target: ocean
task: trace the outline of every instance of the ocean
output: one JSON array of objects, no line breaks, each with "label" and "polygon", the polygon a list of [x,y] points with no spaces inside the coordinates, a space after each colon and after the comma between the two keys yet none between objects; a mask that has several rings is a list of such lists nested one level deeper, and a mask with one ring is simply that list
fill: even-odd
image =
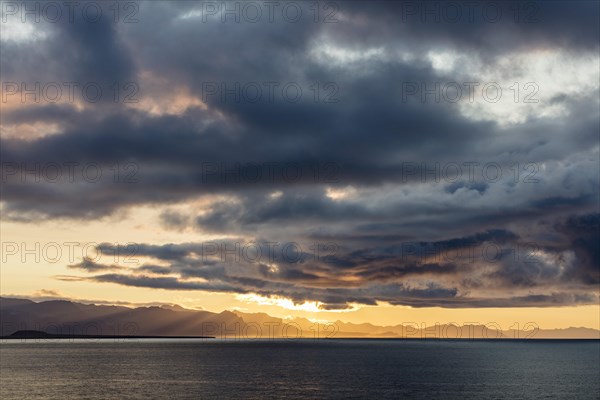
[{"label": "ocean", "polygon": [[0,396],[3,400],[16,399],[325,399],[600,399],[600,340],[473,340],[373,340],[369,339],[289,340],[221,340],[217,339],[179,340],[155,339],[122,340],[108,339],[82,340],[5,340],[0,345]]}]

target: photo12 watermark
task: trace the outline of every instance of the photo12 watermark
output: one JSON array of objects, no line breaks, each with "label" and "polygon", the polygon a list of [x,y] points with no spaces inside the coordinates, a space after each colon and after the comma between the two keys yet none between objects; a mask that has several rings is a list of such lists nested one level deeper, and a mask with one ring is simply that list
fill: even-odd
[{"label": "photo12 watermark", "polygon": [[130,24],[139,22],[140,7],[138,1],[18,1],[3,1],[0,4],[1,23],[12,23],[16,22],[25,23],[89,23],[94,24],[108,21],[114,23],[123,23]]},{"label": "photo12 watermark", "polygon": [[430,243],[416,242],[403,242],[396,246],[399,252],[399,259],[404,263],[415,262],[419,265],[429,263],[452,263],[459,262],[469,264],[478,262],[491,264],[509,260],[513,262],[521,262],[531,264],[536,264],[541,262],[539,257],[542,257],[542,247],[537,243],[532,241],[519,243],[503,243],[498,241],[490,240],[483,243],[462,243],[459,245],[452,245],[448,243],[440,242]]},{"label": "photo12 watermark", "polygon": [[399,10],[399,20],[406,24],[466,24],[476,24],[485,23],[494,24],[502,22],[529,24],[538,22],[543,18],[538,2],[532,1],[518,1],[514,2],[500,1],[482,1],[460,0],[456,1],[418,0],[403,0],[395,2]]},{"label": "photo12 watermark", "polygon": [[67,162],[48,162],[44,163],[36,162],[7,162],[0,163],[0,171],[1,183],[17,183],[24,184],[33,183],[58,184],[99,183],[111,182],[115,184],[134,184],[139,182],[139,164],[132,162],[109,165],[103,165],[99,163],[91,162],[65,161]]},{"label": "photo12 watermark", "polygon": [[504,97],[508,97],[515,103],[535,104],[539,102],[538,94],[540,89],[536,82],[524,82],[526,83],[515,82],[507,88],[503,88],[498,82],[458,82],[454,81],[448,82],[427,82],[403,81],[401,84],[401,99],[402,103],[407,103],[411,101],[423,103],[456,103],[462,101],[466,101],[472,103],[479,101],[483,101],[487,103],[497,103]]},{"label": "photo12 watermark", "polygon": [[339,91],[339,85],[335,82],[319,82],[301,83],[293,81],[263,81],[241,82],[237,81],[233,82],[206,81],[201,83],[202,101],[206,103],[217,102],[228,104],[251,103],[263,103],[267,104],[284,103],[299,103],[304,99],[316,103],[323,103],[328,104],[340,102],[338,95]]},{"label": "photo12 watermark", "polygon": [[511,163],[472,161],[449,161],[445,162],[435,161],[422,162],[412,161],[402,161],[397,163],[394,172],[397,179],[403,183],[413,182],[428,183],[442,183],[453,184],[461,182],[478,183],[496,183],[504,180],[514,183],[539,183],[541,179],[537,176],[541,169],[539,164],[535,162]]},{"label": "photo12 watermark", "polygon": [[132,81],[120,82],[116,81],[107,83],[103,83],[91,81],[81,82],[72,81],[64,82],[20,82],[4,81],[1,85],[1,99],[2,103],[16,102],[37,104],[42,103],[66,103],[71,104],[81,101],[88,103],[97,103],[103,101],[107,101],[115,103],[137,103],[140,101],[139,96],[140,88],[138,83]]},{"label": "photo12 watermark", "polygon": [[290,340],[299,339],[333,339],[339,331],[339,327],[337,323],[314,323],[308,326],[302,326],[298,323],[293,321],[268,321],[260,323],[249,321],[231,323],[210,321],[201,323],[201,335],[236,341],[237,340],[267,340],[286,339]]},{"label": "photo12 watermark", "polygon": [[281,23],[292,24],[306,22],[330,24],[338,23],[342,3],[335,1],[199,1],[194,9],[186,14],[183,18],[196,18],[203,23],[216,23],[256,24],[260,23],[267,24]]},{"label": "photo12 watermark", "polygon": [[118,243],[107,245],[107,243],[90,242],[70,241],[61,242],[53,241],[43,242],[37,241],[33,242],[15,241],[3,241],[0,243],[2,263],[17,262],[25,263],[30,262],[39,263],[43,262],[53,264],[64,262],[73,263],[82,260],[95,263],[104,261],[116,264],[126,264],[131,265],[138,264],[139,260],[135,257],[138,253],[138,244],[134,243],[128,243],[122,244]]},{"label": "photo12 watermark", "polygon": [[199,181],[203,184],[262,184],[311,182],[312,183],[336,183],[340,181],[342,166],[338,163],[330,161],[319,161],[302,163],[290,161],[286,162],[274,161],[216,162],[199,161],[200,172]]},{"label": "photo12 watermark", "polygon": [[468,322],[461,325],[454,322],[428,324],[424,322],[404,322],[396,327],[395,332],[399,337],[409,339],[460,339],[465,340],[488,339],[533,339],[538,333],[540,329],[537,323],[533,322],[527,322],[521,325],[517,321],[504,329],[498,322],[488,322],[484,323],[476,322]]}]

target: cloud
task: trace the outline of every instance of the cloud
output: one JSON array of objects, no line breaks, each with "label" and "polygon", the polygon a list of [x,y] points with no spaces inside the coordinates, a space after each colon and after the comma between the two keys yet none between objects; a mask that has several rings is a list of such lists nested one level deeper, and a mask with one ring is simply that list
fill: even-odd
[{"label": "cloud", "polygon": [[[366,246],[365,241],[351,239],[335,243],[283,242],[258,238],[223,239],[205,242],[157,245],[133,244],[136,257],[155,260],[161,264],[149,263],[122,268],[114,273],[96,274],[103,271],[103,267],[86,268],[88,274],[80,279],[98,282],[109,282],[126,286],[173,290],[194,290],[243,294],[252,293],[267,297],[282,297],[297,303],[318,302],[324,309],[345,309],[357,304],[376,304],[380,302],[416,306],[456,307],[561,306],[580,304],[594,304],[598,299],[592,273],[597,271],[597,264],[588,264],[597,249],[581,238],[581,230],[577,234],[581,249],[572,250],[571,238],[561,235],[565,228],[582,224],[591,228],[585,236],[591,239],[597,232],[597,213],[588,216],[570,217],[556,227],[556,240],[549,242],[533,242],[510,231],[494,230],[434,242],[379,240]],[[102,253],[113,254],[114,248],[109,244],[101,244],[96,249]]]},{"label": "cloud", "polygon": [[[600,265],[597,242],[599,188],[598,3],[589,2],[517,2],[500,2],[497,22],[482,10],[490,3],[475,3],[472,20],[465,8],[459,21],[451,22],[445,8],[433,16],[418,7],[446,7],[444,2],[407,4],[403,2],[339,2],[335,23],[315,22],[309,17],[298,21],[222,22],[219,15],[204,19],[201,2],[141,3],[139,23],[123,24],[105,19],[98,23],[36,23],[37,40],[25,40],[17,34],[1,42],[3,83],[95,83],[105,89],[101,101],[91,102],[77,89],[75,98],[37,102],[11,93],[4,109],[0,154],[2,161],[2,217],[18,223],[69,220],[85,223],[141,206],[155,207],[161,228],[229,238],[216,242],[231,246],[250,240],[258,241],[261,252],[270,251],[264,242],[299,243],[305,249],[296,263],[283,258],[229,266],[200,243],[137,243],[137,252],[151,260],[136,267],[98,264],[89,259],[67,266],[87,275],[62,279],[84,279],[146,288],[216,291],[281,296],[298,301],[320,301],[327,309],[382,302],[417,306],[478,307],[593,303]],[[466,260],[460,252],[492,245],[501,246],[494,259]],[[114,101],[114,83],[121,91],[128,82],[136,85],[135,102]],[[486,100],[482,90],[490,83],[502,90],[501,102]],[[448,84],[464,88],[458,101],[448,100]],[[535,242],[523,260],[512,254]],[[441,251],[454,253],[452,260],[435,257]],[[465,84],[475,83],[472,102]],[[103,243],[98,250],[108,252],[113,244]],[[327,249],[326,261],[314,242]]]},{"label": "cloud", "polygon": [[96,272],[110,270],[115,270],[122,269],[122,267],[115,265],[108,265],[97,263],[88,257],[84,257],[82,261],[78,263],[74,264],[67,265],[67,268],[76,269],[80,269],[89,272]]}]

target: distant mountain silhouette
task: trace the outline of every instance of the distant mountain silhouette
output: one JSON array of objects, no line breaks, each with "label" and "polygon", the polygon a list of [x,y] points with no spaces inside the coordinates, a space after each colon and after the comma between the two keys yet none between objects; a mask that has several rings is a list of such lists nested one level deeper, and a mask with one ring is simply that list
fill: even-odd
[{"label": "distant mountain silhouette", "polygon": [[233,338],[357,338],[361,337],[382,338],[508,339],[519,338],[552,339],[600,339],[600,331],[592,328],[542,329],[527,332],[510,330],[498,331],[491,326],[477,325],[456,326],[447,324],[424,327],[418,327],[407,324],[380,326],[369,324],[356,324],[337,321],[331,324],[315,323],[305,318],[283,319],[270,316],[264,313],[249,313],[225,311],[217,313],[187,309],[171,305],[130,308],[122,306],[93,305],[61,300],[36,302],[25,299],[1,297],[0,302],[0,336],[8,336],[20,331],[19,335],[44,335],[85,336],[89,337],[108,336],[112,337],[133,336],[171,337],[210,336]]},{"label": "distant mountain silhouette", "polygon": [[54,334],[63,334],[133,336],[139,335],[148,336],[222,336],[221,332],[222,328],[233,330],[244,323],[242,319],[231,312],[213,313],[205,311],[174,310],[166,307],[147,307],[131,308],[120,306],[90,305],[61,300],[44,301],[37,303],[29,300],[6,298],[2,297],[0,301],[1,336],[6,336],[20,330],[36,330]]},{"label": "distant mountain silhouette", "polygon": [[31,330],[19,330],[7,336],[0,336],[0,339],[129,339],[152,338],[175,338],[196,339],[200,338],[202,339],[213,338],[215,337],[203,336],[137,336],[99,335],[71,334],[54,334],[43,331]]}]

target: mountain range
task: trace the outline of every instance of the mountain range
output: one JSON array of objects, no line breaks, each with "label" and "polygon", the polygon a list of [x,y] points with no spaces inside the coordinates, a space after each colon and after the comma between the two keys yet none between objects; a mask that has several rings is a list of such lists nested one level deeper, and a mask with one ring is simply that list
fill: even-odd
[{"label": "mountain range", "polygon": [[600,339],[600,330],[575,326],[564,329],[536,329],[529,325],[519,330],[501,330],[498,325],[468,325],[438,324],[431,326],[420,326],[410,323],[382,326],[367,323],[357,324],[338,321],[328,323],[314,322],[304,318],[283,319],[270,316],[264,313],[245,313],[237,311],[225,311],[218,313],[201,310],[191,310],[175,305],[166,305],[142,307],[85,304],[66,300],[34,301],[28,299],[0,297],[0,336],[7,336],[21,330],[35,330],[57,335],[170,336],[212,336],[235,339],[252,338],[368,338],[465,339]]}]

